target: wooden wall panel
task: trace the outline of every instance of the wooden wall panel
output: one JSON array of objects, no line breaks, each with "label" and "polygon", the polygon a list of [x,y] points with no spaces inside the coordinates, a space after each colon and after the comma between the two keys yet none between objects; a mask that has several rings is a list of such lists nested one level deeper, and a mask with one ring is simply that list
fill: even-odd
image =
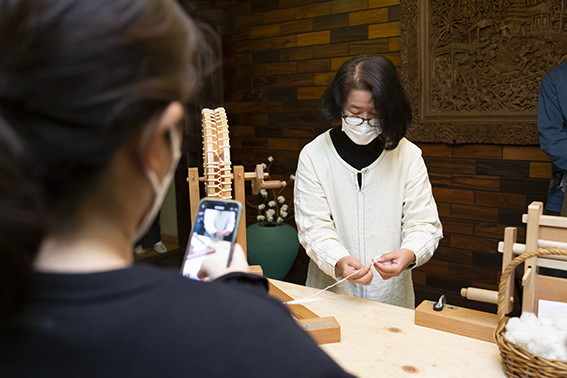
[{"label": "wooden wall panel", "polygon": [[388,22],[388,8],[377,8],[379,9],[374,9],[363,11],[358,12],[354,12],[349,15],[349,25],[353,26],[358,25],[366,25],[378,23],[383,23]]},{"label": "wooden wall panel", "polygon": [[[356,54],[372,52],[382,53],[400,68],[400,0],[316,0],[263,0],[210,2],[205,0],[197,0],[203,12],[203,18],[222,33],[225,88],[225,104],[231,128],[232,159],[235,164],[244,164],[246,171],[273,155],[275,161],[271,172],[285,180],[295,171],[300,150],[315,137],[333,125],[320,116],[320,99],[330,79],[342,64]],[[537,146],[468,145],[428,144],[420,143],[420,147],[429,172],[435,198],[444,229],[444,236],[431,262],[412,271],[418,304],[422,299],[437,299],[441,293],[458,302],[460,288],[475,284],[479,287],[493,288],[499,275],[501,255],[496,252],[497,242],[502,239],[504,226],[518,226],[519,240],[526,234],[520,219],[531,199],[545,199],[551,168],[549,160]],[[301,251],[288,280],[301,283],[305,278],[308,257]],[[486,309],[481,303],[464,300],[454,304]],[[255,222],[253,212],[249,212],[248,224]],[[285,189],[286,196],[292,196],[292,186]]]}]

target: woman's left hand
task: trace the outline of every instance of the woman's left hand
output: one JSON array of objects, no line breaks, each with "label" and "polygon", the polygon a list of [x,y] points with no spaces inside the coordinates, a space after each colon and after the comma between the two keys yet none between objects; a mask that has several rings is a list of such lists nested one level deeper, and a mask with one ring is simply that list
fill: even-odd
[{"label": "woman's left hand", "polygon": [[400,275],[402,271],[406,269],[411,263],[415,262],[416,257],[413,251],[403,248],[405,249],[398,249],[384,254],[372,260],[375,268],[380,275],[385,280]]}]

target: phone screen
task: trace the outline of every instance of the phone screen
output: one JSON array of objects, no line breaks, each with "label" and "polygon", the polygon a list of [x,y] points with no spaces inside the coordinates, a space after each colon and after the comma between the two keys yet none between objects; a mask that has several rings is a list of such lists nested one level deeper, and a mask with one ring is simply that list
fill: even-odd
[{"label": "phone screen", "polygon": [[225,266],[230,264],[234,244],[236,240],[236,236],[240,219],[241,205],[238,201],[224,200],[203,199],[199,205],[196,218],[193,223],[193,227],[182,267],[182,275],[192,279],[199,280],[197,274],[205,260],[210,259]]}]

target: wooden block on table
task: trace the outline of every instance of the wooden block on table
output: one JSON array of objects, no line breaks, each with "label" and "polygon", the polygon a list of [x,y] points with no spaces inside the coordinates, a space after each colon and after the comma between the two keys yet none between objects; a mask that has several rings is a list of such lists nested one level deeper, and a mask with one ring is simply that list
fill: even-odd
[{"label": "wooden block on table", "polygon": [[302,319],[298,319],[297,322],[303,329],[307,331],[310,336],[319,344],[335,343],[341,341],[340,326],[334,317],[321,317],[323,318]]},{"label": "wooden block on table", "polygon": [[[295,318],[297,322],[318,344],[322,344],[340,342],[340,325],[334,317],[320,317],[303,305],[288,305],[288,309]],[[283,302],[292,301],[294,298],[290,296],[271,282],[269,282],[269,293]]]},{"label": "wooden block on table", "polygon": [[446,305],[442,311],[434,311],[433,306],[436,302],[425,300],[415,309],[415,324],[421,326],[489,342],[494,342],[494,332],[498,324],[497,315],[455,306]]},{"label": "wooden block on table", "polygon": [[258,275],[263,276],[263,270],[261,266],[259,265],[251,265],[249,268],[249,273],[253,274],[257,274]]}]

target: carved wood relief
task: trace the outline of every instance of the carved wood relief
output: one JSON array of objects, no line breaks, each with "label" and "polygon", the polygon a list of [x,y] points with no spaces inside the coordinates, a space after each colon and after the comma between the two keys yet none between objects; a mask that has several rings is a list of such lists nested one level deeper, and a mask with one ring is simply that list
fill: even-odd
[{"label": "carved wood relief", "polygon": [[548,70],[567,61],[567,22],[565,12],[565,0],[401,0],[402,66],[401,74],[414,111],[414,121],[408,137],[414,141],[427,142],[522,144],[538,144],[536,120],[537,103],[540,81]]}]

